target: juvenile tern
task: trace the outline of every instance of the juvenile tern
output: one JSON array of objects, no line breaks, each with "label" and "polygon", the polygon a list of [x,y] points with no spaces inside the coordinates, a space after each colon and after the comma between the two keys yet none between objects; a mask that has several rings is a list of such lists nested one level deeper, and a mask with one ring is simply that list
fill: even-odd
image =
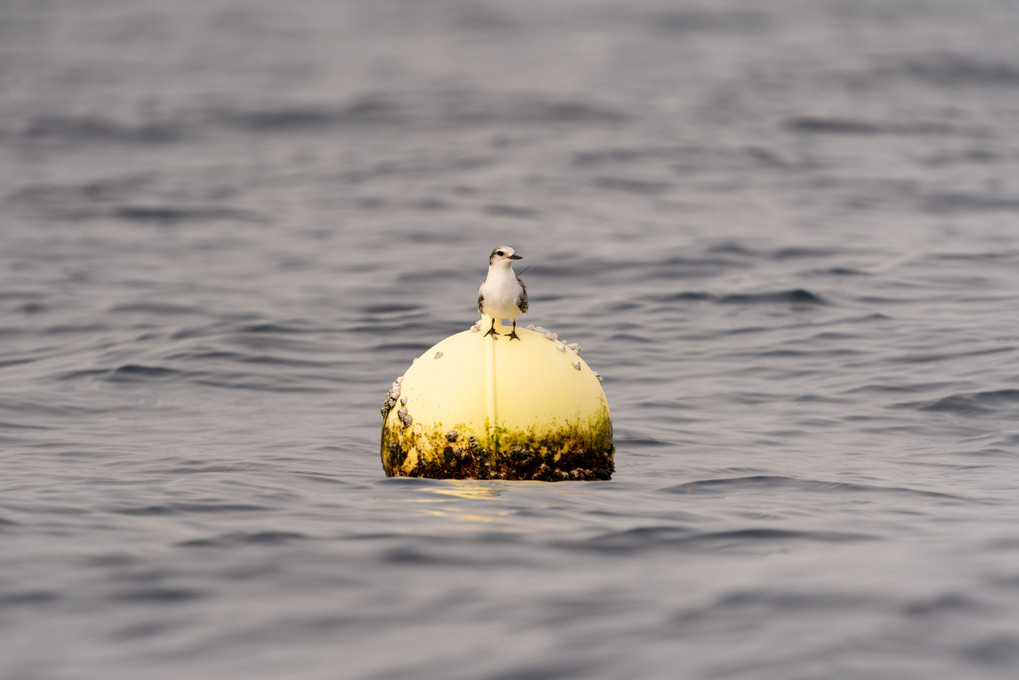
[{"label": "juvenile tern", "polygon": [[512,339],[519,339],[515,331],[517,318],[528,310],[526,289],[523,282],[515,273],[512,267],[512,261],[522,259],[511,247],[503,245],[495,247],[490,256],[490,263],[487,277],[479,289],[478,302],[479,313],[492,317],[492,324],[485,336],[492,335],[498,336],[495,330],[496,319],[510,318],[513,322],[513,330],[507,335]]}]

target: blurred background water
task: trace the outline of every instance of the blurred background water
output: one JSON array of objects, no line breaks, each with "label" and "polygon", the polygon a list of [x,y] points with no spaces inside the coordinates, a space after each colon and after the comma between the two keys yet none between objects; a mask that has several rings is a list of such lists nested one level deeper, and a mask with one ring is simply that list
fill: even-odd
[{"label": "blurred background water", "polygon": [[[1019,664],[1019,40],[1019,11],[1013,1],[708,1],[265,0],[0,0],[0,677],[21,679],[136,678],[1013,678]],[[617,472],[610,482],[558,484],[384,479],[379,459],[380,406],[390,382],[435,341],[470,326],[489,251],[504,242],[523,253],[533,322],[582,343],[585,359],[603,376],[616,427]]]}]

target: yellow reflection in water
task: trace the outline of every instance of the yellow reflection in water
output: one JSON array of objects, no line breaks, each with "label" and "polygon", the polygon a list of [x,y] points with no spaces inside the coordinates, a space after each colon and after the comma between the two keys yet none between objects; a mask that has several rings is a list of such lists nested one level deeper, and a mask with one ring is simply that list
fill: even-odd
[{"label": "yellow reflection in water", "polygon": [[[443,486],[425,489],[428,493],[438,495],[442,498],[407,499],[411,502],[428,503],[443,503],[441,508],[430,508],[419,513],[419,516],[441,517],[454,519],[460,522],[475,524],[479,523],[506,525],[508,516],[512,514],[510,510],[488,505],[490,503],[503,501],[500,497],[506,489],[497,482],[486,482],[475,480],[445,480]],[[456,500],[470,501],[462,504]]]},{"label": "yellow reflection in water", "polygon": [[562,508],[569,498],[581,490],[573,485],[553,484],[547,482],[527,481],[476,480],[464,479],[460,480],[442,480],[442,485],[419,489],[426,496],[399,498],[404,502],[428,506],[419,509],[414,516],[452,519],[457,522],[472,525],[482,524],[505,531],[529,530],[546,523],[541,521],[528,520],[525,526],[515,527],[511,524],[516,512],[514,508],[505,506],[508,499],[503,497],[508,492],[540,491],[540,504],[553,509]]},{"label": "yellow reflection in water", "polygon": [[482,482],[477,480],[461,479],[445,480],[450,488],[433,488],[427,490],[433,493],[465,499],[474,500],[501,500],[500,497],[506,489],[504,485],[499,487],[498,482]]}]

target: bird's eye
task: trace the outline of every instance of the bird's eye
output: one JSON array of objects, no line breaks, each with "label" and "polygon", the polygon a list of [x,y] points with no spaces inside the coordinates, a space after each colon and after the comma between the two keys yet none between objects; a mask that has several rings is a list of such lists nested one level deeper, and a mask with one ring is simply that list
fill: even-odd
[{"label": "bird's eye", "polygon": [[497,255],[502,256],[504,255],[504,251],[500,251],[502,250],[496,252]]}]

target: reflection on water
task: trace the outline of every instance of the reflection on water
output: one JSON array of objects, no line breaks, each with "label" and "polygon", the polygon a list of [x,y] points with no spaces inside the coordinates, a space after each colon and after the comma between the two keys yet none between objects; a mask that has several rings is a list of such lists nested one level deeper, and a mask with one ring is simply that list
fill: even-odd
[{"label": "reflection on water", "polygon": [[436,494],[469,500],[499,500],[506,490],[506,485],[495,482],[491,482],[480,480],[445,480],[449,488],[432,488],[427,490]]},{"label": "reflection on water", "polygon": [[[421,490],[425,493],[441,497],[409,497],[402,499],[407,503],[428,504],[432,507],[420,509],[417,514],[421,516],[452,519],[466,524],[495,524],[506,530],[512,530],[506,518],[513,513],[508,510],[488,505],[493,502],[499,502],[505,489],[496,482],[472,480],[441,480],[442,486],[426,487]],[[458,500],[466,502],[459,504]]]},{"label": "reflection on water", "polygon": [[[502,531],[527,531],[535,528],[548,527],[564,528],[572,523],[564,521],[562,513],[567,512],[598,494],[597,485],[583,482],[560,482],[481,480],[417,480],[421,485],[415,493],[398,496],[376,497],[380,502],[419,506],[414,513],[415,517],[444,518],[467,524],[484,524]],[[425,532],[438,528],[436,524],[415,524],[412,530]]]}]

